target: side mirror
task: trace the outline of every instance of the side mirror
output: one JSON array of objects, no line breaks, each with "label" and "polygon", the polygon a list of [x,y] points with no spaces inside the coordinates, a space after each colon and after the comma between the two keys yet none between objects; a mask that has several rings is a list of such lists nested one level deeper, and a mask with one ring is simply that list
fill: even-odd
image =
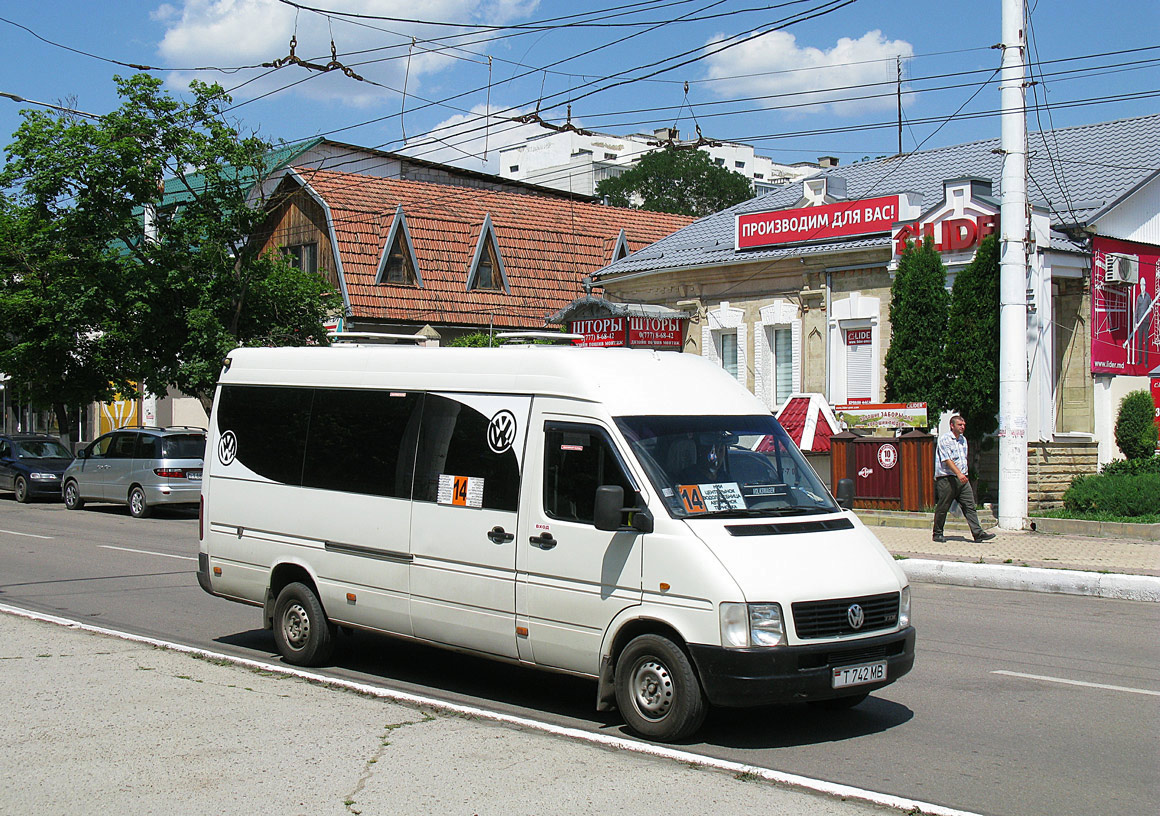
[{"label": "side mirror", "polygon": [[75,453],[75,459],[86,459],[88,455],[87,448],[79,448]]},{"label": "side mirror", "polygon": [[854,501],[855,487],[854,480],[848,478],[844,478],[839,480],[836,493],[836,499],[839,506],[844,509],[848,510],[852,510],[854,506]]},{"label": "side mirror", "polygon": [[[622,487],[614,485],[606,485],[596,488],[594,511],[594,525],[597,529],[605,531],[621,531],[632,530],[643,533],[651,533],[653,529],[653,520],[647,509],[634,507],[628,508],[624,507],[624,491]],[[624,517],[626,513],[630,515],[626,525]]]}]

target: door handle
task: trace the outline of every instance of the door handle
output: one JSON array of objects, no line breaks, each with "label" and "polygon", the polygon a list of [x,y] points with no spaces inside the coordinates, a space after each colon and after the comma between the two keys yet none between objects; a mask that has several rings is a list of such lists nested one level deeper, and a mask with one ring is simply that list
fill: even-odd
[{"label": "door handle", "polygon": [[501,544],[510,542],[514,540],[515,535],[506,532],[502,526],[495,526],[487,535],[490,540],[497,544]]},{"label": "door handle", "polygon": [[532,545],[544,550],[548,550],[554,548],[558,542],[549,532],[545,531],[538,536],[534,536],[529,539]]}]

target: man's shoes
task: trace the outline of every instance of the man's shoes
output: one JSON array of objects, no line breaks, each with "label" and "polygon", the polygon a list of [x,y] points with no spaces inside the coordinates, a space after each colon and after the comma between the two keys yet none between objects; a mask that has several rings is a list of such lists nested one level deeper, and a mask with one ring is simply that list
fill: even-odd
[{"label": "man's shoes", "polygon": [[944,535],[938,534],[934,534],[936,535],[932,535],[932,541],[938,543],[945,543],[946,539]]},{"label": "man's shoes", "polygon": [[990,540],[996,537],[994,533],[983,531],[979,536],[975,537],[975,542],[981,542]]}]

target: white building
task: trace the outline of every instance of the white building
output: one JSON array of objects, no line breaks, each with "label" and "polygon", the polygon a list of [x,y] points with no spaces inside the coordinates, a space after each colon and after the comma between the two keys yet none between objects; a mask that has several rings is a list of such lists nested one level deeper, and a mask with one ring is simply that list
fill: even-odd
[{"label": "white building", "polygon": [[759,195],[817,173],[823,167],[833,166],[837,161],[826,157],[817,164],[806,162],[790,165],[780,164],[765,156],[758,156],[751,145],[707,139],[681,140],[676,129],[661,128],[652,133],[620,136],[571,130],[549,131],[500,150],[500,177],[555,188],[582,195],[594,195],[596,186],[603,179],[620,175],[644,155],[665,146],[696,147],[706,152],[714,163],[745,176],[753,184],[755,193]]}]

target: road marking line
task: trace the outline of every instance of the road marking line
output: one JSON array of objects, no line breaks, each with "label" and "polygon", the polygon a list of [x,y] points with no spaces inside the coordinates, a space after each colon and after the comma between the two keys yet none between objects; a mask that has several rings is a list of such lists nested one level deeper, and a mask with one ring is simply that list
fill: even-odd
[{"label": "road marking line", "polygon": [[990,673],[1008,676],[1085,687],[1128,692],[1153,696],[1160,696],[1160,691],[1127,687],[1074,680],[1016,672],[1001,670],[995,670]]},{"label": "road marking line", "polygon": [[0,530],[1,533],[19,536],[29,537],[47,540],[51,540],[55,537],[20,532],[8,530]]},{"label": "road marking line", "polygon": [[130,548],[121,547],[110,545],[97,545],[101,548],[130,552],[135,553],[152,555],[193,561],[198,559],[193,557],[169,554]]},{"label": "road marking line", "polygon": [[220,653],[158,639],[90,625],[66,618],[36,612],[0,603],[0,612],[80,630],[114,637],[204,658],[305,679],[323,685],[357,692],[410,705],[422,706],[459,715],[491,720],[579,741],[740,774],[748,774],[773,782],[813,791],[842,799],[854,799],[910,813],[916,812],[931,816],[982,816],[977,813],[759,767],[601,733],[592,733],[576,728],[561,726],[414,694],[328,676],[275,663]]}]

